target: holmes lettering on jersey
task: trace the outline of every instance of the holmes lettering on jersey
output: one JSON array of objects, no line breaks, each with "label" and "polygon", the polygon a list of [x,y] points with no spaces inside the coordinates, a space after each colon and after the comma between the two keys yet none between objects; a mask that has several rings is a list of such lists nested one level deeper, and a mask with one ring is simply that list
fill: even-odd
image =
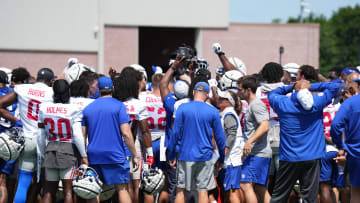
[{"label": "holmes lettering on jersey", "polygon": [[32,89],[30,88],[28,92],[28,95],[31,95],[41,97],[45,97],[45,91],[35,90],[37,89]]},{"label": "holmes lettering on jersey", "polygon": [[63,107],[47,107],[47,113],[53,113],[51,114],[58,113],[65,114],[67,113],[67,109]]},{"label": "holmes lettering on jersey", "polygon": [[157,103],[162,102],[161,98],[158,98],[146,97],[146,103]]}]

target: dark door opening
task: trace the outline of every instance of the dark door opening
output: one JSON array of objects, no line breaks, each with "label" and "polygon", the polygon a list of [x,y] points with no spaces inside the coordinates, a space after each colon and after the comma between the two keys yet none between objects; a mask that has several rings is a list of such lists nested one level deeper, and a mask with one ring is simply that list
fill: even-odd
[{"label": "dark door opening", "polygon": [[153,73],[152,69],[152,65],[161,66],[164,72],[169,68],[169,58],[172,52],[176,50],[181,44],[185,43],[193,48],[195,44],[195,33],[196,29],[192,28],[172,28],[150,27],[139,27],[139,63],[146,68],[148,76],[150,81]]}]

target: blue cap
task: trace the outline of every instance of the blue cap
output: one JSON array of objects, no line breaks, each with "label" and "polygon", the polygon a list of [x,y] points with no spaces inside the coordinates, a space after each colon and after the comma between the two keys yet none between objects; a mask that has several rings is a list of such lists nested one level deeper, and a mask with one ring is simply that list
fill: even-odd
[{"label": "blue cap", "polygon": [[209,93],[210,91],[209,85],[205,82],[199,82],[197,83],[196,84],[194,90],[201,91],[203,91]]},{"label": "blue cap", "polygon": [[341,73],[343,73],[347,75],[350,75],[352,73],[360,73],[360,72],[354,69],[347,67],[344,69],[343,70]]},{"label": "blue cap", "polygon": [[106,77],[104,76],[99,78],[98,79],[98,86],[100,90],[111,90],[113,87],[113,83],[110,77]]}]

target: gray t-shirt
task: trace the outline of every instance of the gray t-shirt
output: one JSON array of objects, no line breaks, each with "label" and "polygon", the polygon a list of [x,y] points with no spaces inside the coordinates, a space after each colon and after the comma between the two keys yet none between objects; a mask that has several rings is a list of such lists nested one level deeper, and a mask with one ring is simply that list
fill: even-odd
[{"label": "gray t-shirt", "polygon": [[[258,127],[260,122],[265,120],[269,120],[269,113],[267,109],[265,104],[258,98],[254,98],[256,99],[252,100],[248,107],[248,112],[247,112],[245,117],[246,121],[245,128],[245,135],[247,139],[251,137],[254,133]],[[263,137],[253,144],[252,151],[250,155],[261,157],[265,157],[270,158],[272,154],[272,152],[268,138],[267,134],[266,133]]]}]

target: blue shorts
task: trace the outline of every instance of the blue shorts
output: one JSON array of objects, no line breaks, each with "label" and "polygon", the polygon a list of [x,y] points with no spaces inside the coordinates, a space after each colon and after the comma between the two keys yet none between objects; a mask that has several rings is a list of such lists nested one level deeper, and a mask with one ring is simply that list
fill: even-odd
[{"label": "blue shorts", "polygon": [[130,174],[129,176],[130,170],[130,166],[128,161],[123,162],[125,163],[107,164],[103,164],[89,165],[95,170],[99,176],[100,180],[106,185],[117,184],[129,183],[130,181]]},{"label": "blue shorts", "polygon": [[16,163],[16,160],[8,161],[4,161],[4,160],[0,158],[0,168],[2,173],[9,175],[13,174]]},{"label": "blue shorts", "polygon": [[228,165],[226,169],[224,171],[224,176],[223,183],[224,191],[227,191],[231,189],[239,189],[240,187],[240,186],[241,166],[233,167],[232,165]]},{"label": "blue shorts", "polygon": [[349,155],[347,157],[347,167],[350,179],[350,182],[353,187],[360,187],[360,172],[359,174],[360,168],[360,159],[355,158]]},{"label": "blue shorts", "polygon": [[166,168],[167,164],[166,161],[160,161],[160,140],[162,139],[158,139],[152,142],[153,156],[154,154],[154,161],[153,168],[157,167],[158,168],[164,171],[167,167]]},{"label": "blue shorts", "polygon": [[319,181],[322,182],[331,181],[332,179],[334,169],[336,166],[336,162],[332,159],[336,157],[338,152],[334,151],[330,151],[325,154],[325,157],[321,158],[321,168],[320,177]]},{"label": "blue shorts", "polygon": [[339,187],[345,187],[345,168],[346,168],[345,166],[341,166],[336,164],[336,166],[333,171],[332,184],[332,186]]},{"label": "blue shorts", "polygon": [[240,182],[249,182],[256,183],[262,185],[267,186],[268,182],[268,176],[271,159],[269,158],[260,157],[254,156],[247,156],[244,160],[241,169],[241,175]]}]

